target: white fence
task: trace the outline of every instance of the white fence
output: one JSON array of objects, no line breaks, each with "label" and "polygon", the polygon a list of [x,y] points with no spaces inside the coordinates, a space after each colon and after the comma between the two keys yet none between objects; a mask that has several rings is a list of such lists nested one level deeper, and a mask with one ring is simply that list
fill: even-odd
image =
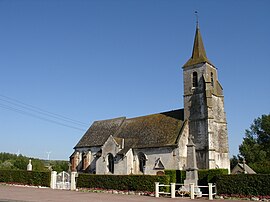
[{"label": "white fence", "polygon": [[[155,197],[159,197],[160,194],[170,195],[172,199],[176,197],[176,192],[183,197],[185,193],[180,191],[182,186],[185,186],[182,184],[170,183],[170,185],[159,184],[159,182],[155,182]],[[213,196],[216,195],[216,191],[212,191],[217,187],[211,183],[208,183],[208,186],[195,186],[194,184],[190,184],[189,187],[190,193],[190,198],[193,199],[194,199],[197,194],[196,194],[195,190],[197,190],[200,188],[208,188],[208,193],[203,193],[198,196],[199,197],[204,196],[208,196],[209,200],[213,200]],[[160,187],[170,187],[170,192],[160,191]],[[180,186],[180,188],[176,190],[176,186]]]}]

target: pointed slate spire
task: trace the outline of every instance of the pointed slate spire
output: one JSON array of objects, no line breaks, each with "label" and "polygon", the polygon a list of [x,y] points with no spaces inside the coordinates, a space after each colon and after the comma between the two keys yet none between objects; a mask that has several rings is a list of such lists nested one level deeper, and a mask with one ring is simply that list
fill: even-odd
[{"label": "pointed slate spire", "polygon": [[183,68],[197,64],[201,63],[205,63],[206,62],[211,64],[206,55],[206,52],[204,48],[203,41],[201,36],[199,26],[197,21],[195,37],[194,42],[192,55],[191,57],[183,67]]}]

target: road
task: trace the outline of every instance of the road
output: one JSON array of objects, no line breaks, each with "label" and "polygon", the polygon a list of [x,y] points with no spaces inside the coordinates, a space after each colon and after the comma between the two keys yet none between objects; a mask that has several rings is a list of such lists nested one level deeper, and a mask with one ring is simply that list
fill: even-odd
[{"label": "road", "polygon": [[[186,198],[173,198],[175,199],[162,197],[157,198],[149,196],[129,195],[118,194],[102,193],[83,192],[75,191],[59,190],[55,190],[48,188],[44,188],[24,187],[20,186],[0,185],[0,202],[142,202],[140,201],[149,202],[172,202],[176,201],[181,202],[206,202],[206,199],[197,199],[193,200]],[[221,200],[213,200],[216,201],[223,201]],[[229,199],[224,201],[229,202]]]}]

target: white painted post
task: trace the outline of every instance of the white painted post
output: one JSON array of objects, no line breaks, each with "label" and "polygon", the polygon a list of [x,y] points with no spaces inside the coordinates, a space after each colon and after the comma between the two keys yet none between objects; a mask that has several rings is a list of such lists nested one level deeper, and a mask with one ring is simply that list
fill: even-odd
[{"label": "white painted post", "polygon": [[209,190],[209,200],[213,200],[213,194],[212,190],[213,192],[212,187],[212,183],[208,183],[209,188],[208,186]]},{"label": "white painted post", "polygon": [[159,197],[159,182],[155,182],[155,197]]},{"label": "white painted post", "polygon": [[51,179],[50,186],[53,190],[54,189],[56,188],[56,184],[57,172],[56,171],[52,171],[51,174]]},{"label": "white painted post", "polygon": [[71,180],[70,189],[72,190],[76,190],[76,176],[77,172],[71,172]]},{"label": "white painted post", "polygon": [[191,199],[194,199],[194,183],[191,183],[190,186],[190,195]]},{"label": "white painted post", "polygon": [[171,198],[175,198],[175,186],[176,184],[175,183],[171,183]]}]

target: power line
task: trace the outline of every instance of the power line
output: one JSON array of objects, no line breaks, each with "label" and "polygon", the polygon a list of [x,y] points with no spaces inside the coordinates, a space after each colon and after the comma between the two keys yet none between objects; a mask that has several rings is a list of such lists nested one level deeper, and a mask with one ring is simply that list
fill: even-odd
[{"label": "power line", "polygon": [[84,129],[73,126],[68,125],[63,123],[52,120],[42,117],[38,116],[34,114],[32,114],[28,112],[18,109],[11,107],[6,105],[0,104],[0,107],[5,109],[19,113],[25,115],[36,118],[40,119],[44,121],[45,121],[59,125],[75,129],[83,131],[85,131]]},{"label": "power line", "polygon": [[[0,97],[4,97],[10,100],[6,100],[2,98],[0,98],[0,102],[1,100],[9,104],[6,104],[0,103],[0,107],[4,109],[8,110],[25,115],[39,119],[45,121],[59,125],[71,128],[82,131],[86,131],[80,127],[88,125],[84,123],[73,119],[72,119],[53,113],[47,111],[24,103],[2,95],[0,95]],[[13,101],[8,101],[11,100]],[[52,120],[55,119],[57,120]],[[62,123],[65,122],[67,123]],[[74,125],[69,125],[72,124]],[[78,126],[73,126],[76,125]]]},{"label": "power line", "polygon": [[1,100],[3,101],[10,104],[26,109],[34,112],[37,113],[54,118],[59,119],[66,122],[70,122],[70,123],[84,126],[88,126],[88,124],[86,123],[69,118],[55,113],[53,113],[35,106],[27,104],[23,102],[17,100],[0,94],[0,102]]}]

